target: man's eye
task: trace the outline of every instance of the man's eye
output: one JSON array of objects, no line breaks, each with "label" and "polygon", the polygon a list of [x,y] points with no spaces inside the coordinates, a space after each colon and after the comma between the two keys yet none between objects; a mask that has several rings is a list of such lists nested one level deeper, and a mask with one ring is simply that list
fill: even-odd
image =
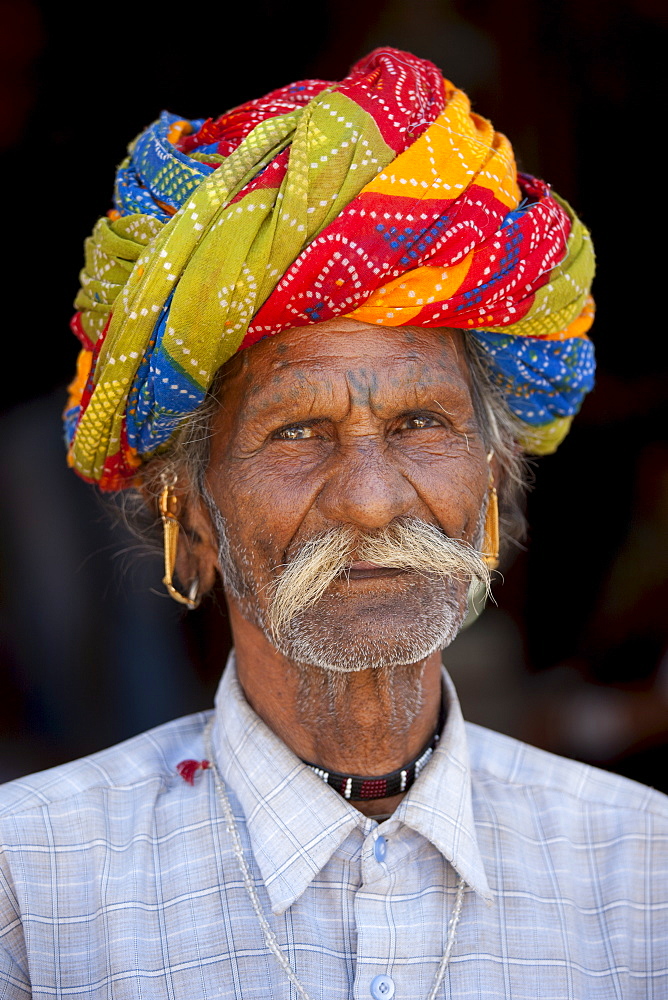
[{"label": "man's eye", "polygon": [[300,440],[314,437],[314,431],[312,427],[299,424],[281,429],[274,434],[274,438],[281,440]]},{"label": "man's eye", "polygon": [[400,430],[407,430],[422,429],[431,427],[442,426],[436,418],[421,414],[405,417],[400,426]]}]

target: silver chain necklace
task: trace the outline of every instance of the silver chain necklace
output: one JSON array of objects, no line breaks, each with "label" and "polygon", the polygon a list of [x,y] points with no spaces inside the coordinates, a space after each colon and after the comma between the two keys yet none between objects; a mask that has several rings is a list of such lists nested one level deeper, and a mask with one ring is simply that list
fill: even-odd
[{"label": "silver chain necklace", "polygon": [[[313,1000],[295,973],[268,922],[262,908],[254,878],[248,866],[239,832],[213,750],[211,736],[213,720],[207,725],[204,733],[205,751],[213,773],[216,790],[220,800],[225,817],[227,830],[232,840],[233,849],[248,896],[262,930],[267,946],[274,956],[290,981],[303,1000]],[[466,884],[463,878],[459,876],[455,903],[448,927],[445,950],[441,959],[427,1000],[434,1000],[443,980],[453,949],[462,908]]]}]

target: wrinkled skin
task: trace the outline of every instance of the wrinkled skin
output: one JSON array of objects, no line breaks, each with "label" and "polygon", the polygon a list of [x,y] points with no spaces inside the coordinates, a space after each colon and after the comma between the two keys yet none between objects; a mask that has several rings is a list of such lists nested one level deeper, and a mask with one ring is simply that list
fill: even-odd
[{"label": "wrinkled skin", "polygon": [[[401,670],[396,669],[394,683],[382,685],[372,669],[350,674],[333,699],[323,677],[312,678],[311,688],[324,699],[322,716],[307,718],[300,710],[304,671],[276,650],[260,626],[268,599],[268,588],[280,568],[307,539],[343,523],[368,533],[386,526],[396,517],[413,516],[440,526],[448,536],[476,544],[490,471],[472,403],[468,371],[459,333],[382,328],[343,318],[283,332],[238,355],[230,365],[213,425],[207,487],[227,524],[232,554],[240,570],[240,596],[228,595],[239,677],[249,702],[270,727],[300,756],[330,769],[380,775],[400,766],[417,753],[433,733],[440,701],[440,652],[403,670],[407,685],[422,684],[420,707],[406,726],[401,726],[402,696]],[[336,581],[316,606],[317,615],[341,622],[340,635],[354,638],[355,629],[375,630],[386,643],[410,628],[417,610],[433,600],[431,582],[417,575],[353,565],[349,580]],[[190,556],[197,568],[180,566],[182,577],[198,572],[201,580],[210,580],[217,563],[217,541],[203,504],[188,517],[203,540]],[[451,584],[452,598],[464,612],[467,585]],[[395,802],[372,806],[373,811],[387,811]]]}]

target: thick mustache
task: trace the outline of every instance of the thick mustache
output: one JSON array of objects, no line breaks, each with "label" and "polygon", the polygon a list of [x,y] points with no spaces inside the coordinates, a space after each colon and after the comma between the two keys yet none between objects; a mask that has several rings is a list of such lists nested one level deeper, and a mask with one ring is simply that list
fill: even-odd
[{"label": "thick mustache", "polygon": [[481,554],[466,542],[448,537],[440,528],[419,519],[404,518],[397,520],[380,532],[365,534],[346,526],[337,527],[304,543],[288,561],[272,586],[269,616],[272,630],[276,636],[288,626],[294,616],[317,602],[333,581],[356,561],[373,563],[380,566],[413,571],[424,575],[466,582],[476,579],[489,590],[490,574]]}]

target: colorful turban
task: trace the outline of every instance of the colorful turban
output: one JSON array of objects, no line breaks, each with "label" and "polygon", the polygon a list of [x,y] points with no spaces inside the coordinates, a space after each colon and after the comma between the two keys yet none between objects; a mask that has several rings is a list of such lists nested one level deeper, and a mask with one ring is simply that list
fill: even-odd
[{"label": "colorful turban", "polygon": [[132,143],[116,177],[115,208],[99,221],[87,243],[73,327],[83,346],[65,419],[70,461],[79,474],[109,490],[135,483],[140,463],[165,447],[184,420],[201,405],[219,367],[236,352],[285,329],[344,315],[380,326],[450,327],[466,330],[486,352],[492,376],[524,430],[523,446],[536,454],[555,450],[593,380],[593,349],[586,335],[594,316],[589,290],[595,265],[589,234],[572,210],[540,180],[518,173],[509,141],[470,109],[469,100],[428,61],[385,47],[358,63],[341,83],[302,80],[211,120],[186,121],[166,112]]}]

